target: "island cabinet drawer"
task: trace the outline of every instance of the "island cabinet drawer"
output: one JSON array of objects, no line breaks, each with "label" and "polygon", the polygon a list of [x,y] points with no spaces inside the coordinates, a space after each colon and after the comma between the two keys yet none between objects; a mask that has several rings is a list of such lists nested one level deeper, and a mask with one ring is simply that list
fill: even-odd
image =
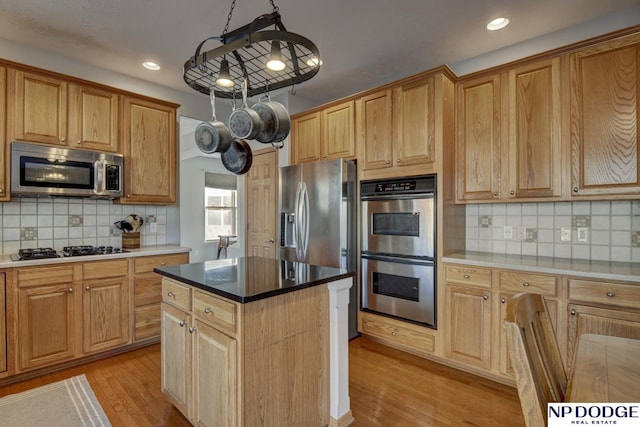
[{"label": "island cabinet drawer", "polygon": [[116,260],[89,262],[83,264],[83,278],[88,279],[105,278],[109,277],[124,276],[128,274],[128,259],[118,259]]},{"label": "island cabinet drawer", "polygon": [[201,291],[195,290],[193,296],[193,311],[194,315],[204,321],[235,335],[237,323],[238,305],[234,303]]},{"label": "island cabinet drawer", "polygon": [[152,272],[154,268],[175,265],[185,264],[189,262],[187,253],[182,253],[178,254],[158,255],[134,258],[134,273],[137,274]]},{"label": "island cabinet drawer", "polygon": [[491,269],[478,267],[473,267],[458,265],[445,265],[445,278],[447,282],[472,285],[489,288],[491,287]]},{"label": "island cabinet drawer", "polygon": [[173,305],[188,311],[191,309],[191,289],[187,286],[166,278],[162,278],[162,301]]},{"label": "island cabinet drawer", "polygon": [[568,279],[569,295],[570,301],[580,301],[601,304],[632,308],[636,309],[640,308],[640,285],[627,284],[611,282],[576,279]]},{"label": "island cabinet drawer", "polygon": [[362,322],[362,333],[368,335],[381,339],[390,344],[421,353],[433,353],[435,350],[435,336],[429,333],[423,328],[391,319],[378,317],[364,312]]},{"label": "island cabinet drawer", "polygon": [[523,292],[535,293],[550,296],[556,296],[557,292],[557,276],[549,275],[534,274],[523,272],[505,270],[498,272],[500,290],[503,291],[518,293]]},{"label": "island cabinet drawer", "polygon": [[21,288],[25,287],[49,285],[69,283],[73,282],[73,264],[37,267],[18,268],[17,273],[17,286]]}]

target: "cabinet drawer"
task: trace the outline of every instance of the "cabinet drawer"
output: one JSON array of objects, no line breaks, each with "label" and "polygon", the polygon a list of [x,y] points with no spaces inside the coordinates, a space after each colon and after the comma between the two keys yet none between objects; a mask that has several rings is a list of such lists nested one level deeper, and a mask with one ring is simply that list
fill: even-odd
[{"label": "cabinet drawer", "polygon": [[136,274],[152,272],[154,268],[172,265],[176,265],[188,263],[188,253],[182,253],[178,254],[172,254],[152,256],[134,258],[134,273]]},{"label": "cabinet drawer", "polygon": [[471,267],[456,265],[446,265],[445,270],[445,278],[447,282],[453,282],[468,285],[473,285],[490,288],[491,286],[491,270],[477,267]]},{"label": "cabinet drawer", "polygon": [[185,310],[189,311],[191,307],[191,289],[187,286],[166,278],[162,278],[162,300],[167,303],[174,305]]},{"label": "cabinet drawer", "polygon": [[199,291],[194,291],[193,300],[193,314],[204,321],[220,327],[229,332],[236,333],[237,313],[237,306],[235,303],[222,299],[210,294]]},{"label": "cabinet drawer", "polygon": [[136,277],[134,280],[134,303],[135,307],[143,306],[148,304],[159,303],[162,301],[162,286],[161,284],[162,280],[160,276],[155,274],[153,274],[148,277]]},{"label": "cabinet drawer", "polygon": [[73,281],[73,264],[67,264],[65,265],[23,268],[18,269],[17,274],[18,287],[22,288],[24,287],[70,283]]},{"label": "cabinet drawer", "polygon": [[408,324],[404,326],[401,322],[390,319],[380,320],[365,313],[362,320],[362,333],[376,337],[405,348],[418,352],[423,352],[431,353],[435,351],[435,337],[425,331],[420,331],[416,325],[415,329]]},{"label": "cabinet drawer", "polygon": [[161,332],[161,308],[160,304],[153,304],[142,307],[137,307],[134,312],[135,318],[135,339],[136,341],[153,337],[159,337]]},{"label": "cabinet drawer", "polygon": [[568,279],[569,289],[569,299],[572,301],[582,301],[624,307],[635,308],[639,308],[640,294],[640,286],[634,285],[575,279]]},{"label": "cabinet drawer", "polygon": [[104,278],[109,277],[124,276],[128,274],[128,259],[116,259],[118,260],[101,261],[86,263],[83,264],[83,278],[87,279]]},{"label": "cabinet drawer", "polygon": [[553,276],[527,273],[512,271],[501,271],[499,274],[499,285],[501,291],[513,292],[517,293],[522,292],[526,292],[535,293],[552,296],[555,296],[557,291],[557,277]]}]

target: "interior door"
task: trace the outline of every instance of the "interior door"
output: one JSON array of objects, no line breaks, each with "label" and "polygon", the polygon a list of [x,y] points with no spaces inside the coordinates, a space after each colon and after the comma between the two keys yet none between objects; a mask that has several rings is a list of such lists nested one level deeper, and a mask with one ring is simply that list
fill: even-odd
[{"label": "interior door", "polygon": [[271,148],[254,152],[252,166],[247,177],[246,205],[247,213],[247,235],[246,240],[247,256],[260,256],[270,258],[277,258],[277,215],[278,205],[277,201],[278,187],[278,161],[277,150]]}]

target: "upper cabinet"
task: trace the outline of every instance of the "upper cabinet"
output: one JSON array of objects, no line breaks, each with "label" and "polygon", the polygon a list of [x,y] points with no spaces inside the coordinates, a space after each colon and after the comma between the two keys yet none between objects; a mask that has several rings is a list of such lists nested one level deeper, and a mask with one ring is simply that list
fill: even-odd
[{"label": "upper cabinet", "polygon": [[137,204],[141,203],[158,204],[172,204],[176,202],[176,150],[176,106],[168,103],[162,103],[126,96],[123,102],[123,142],[125,161],[125,171],[124,196],[118,200],[123,204]]},{"label": "upper cabinet", "polygon": [[356,109],[358,145],[360,149],[360,165],[361,177],[403,176],[435,172],[435,167],[438,137],[442,122],[442,110],[438,104],[442,100],[442,96],[436,96],[437,79],[443,78],[441,72],[407,80],[388,88],[362,96],[357,100]]},{"label": "upper cabinet", "polygon": [[640,179],[638,174],[640,159],[638,153],[638,108],[640,85],[640,35],[632,35],[589,47],[568,55],[569,69],[567,86],[570,90],[570,157],[571,175],[570,188],[567,192],[572,196],[597,196],[601,198],[611,198],[640,193]]},{"label": "upper cabinet", "polygon": [[457,86],[457,169],[457,201],[536,200],[558,199],[562,196],[561,177],[562,168],[561,125],[560,59],[554,58],[524,65],[501,72],[463,81]]},{"label": "upper cabinet", "polygon": [[351,100],[332,105],[324,109],[292,117],[292,157],[294,164],[337,158],[356,158],[354,122],[354,101]]},{"label": "upper cabinet", "polygon": [[36,73],[9,69],[10,90],[12,102],[9,137],[13,139],[56,145],[63,145],[118,153],[118,94]]},{"label": "upper cabinet", "polygon": [[8,180],[10,175],[10,168],[7,155],[9,152],[7,144],[6,135],[7,100],[6,96],[7,92],[7,72],[5,67],[0,67],[0,148],[0,201],[4,201],[9,200],[9,184]]}]

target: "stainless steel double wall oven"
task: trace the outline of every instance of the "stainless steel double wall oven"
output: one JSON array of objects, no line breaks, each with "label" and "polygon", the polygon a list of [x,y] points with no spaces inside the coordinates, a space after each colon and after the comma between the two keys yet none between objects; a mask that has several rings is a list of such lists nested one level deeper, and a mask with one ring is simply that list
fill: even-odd
[{"label": "stainless steel double wall oven", "polygon": [[436,211],[436,175],[377,181],[365,181],[361,183],[361,221],[362,237],[361,244],[362,310],[374,312],[422,324],[436,329],[435,237]]}]

